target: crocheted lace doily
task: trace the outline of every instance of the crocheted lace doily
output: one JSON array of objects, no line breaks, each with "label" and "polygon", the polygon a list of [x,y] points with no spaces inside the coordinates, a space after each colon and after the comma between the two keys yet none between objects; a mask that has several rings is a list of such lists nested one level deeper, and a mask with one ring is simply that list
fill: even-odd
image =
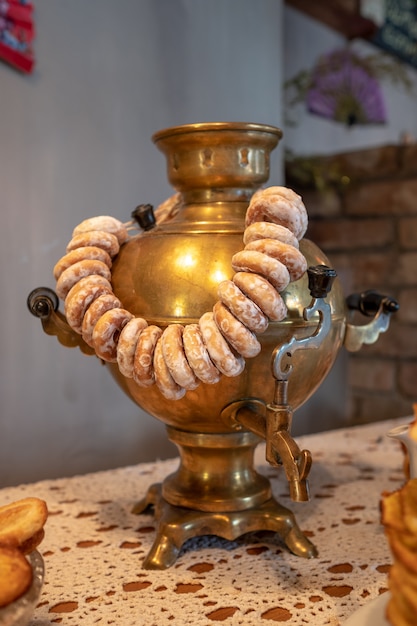
[{"label": "crocheted lace doily", "polygon": [[0,493],[0,501],[4,503],[31,495],[46,499],[50,511],[45,538],[40,547],[45,561],[46,578],[41,598],[32,623],[37,626],[59,623],[67,625],[168,626],[174,625],[207,626],[222,622],[228,626],[259,626],[265,623],[286,622],[294,626],[340,624],[361,605],[387,589],[387,574],[391,558],[380,522],[379,507],[381,493],[398,487],[403,480],[401,455],[396,442],[384,436],[399,420],[297,438],[298,444],[311,450],[314,460],[310,476],[311,501],[296,504],[289,500],[284,472],[271,467],[264,461],[264,445],[258,446],[255,457],[258,470],[270,478],[275,498],[294,512],[300,527],[318,548],[319,557],[307,560],[290,554],[274,534],[263,532],[249,534],[233,542],[214,537],[195,538],[186,542],[175,564],[164,571],[144,570],[141,565],[153,542],[155,525],[152,514],[132,515],[131,505],[144,496],[148,487],[176,469],[177,459],[4,489]]}]

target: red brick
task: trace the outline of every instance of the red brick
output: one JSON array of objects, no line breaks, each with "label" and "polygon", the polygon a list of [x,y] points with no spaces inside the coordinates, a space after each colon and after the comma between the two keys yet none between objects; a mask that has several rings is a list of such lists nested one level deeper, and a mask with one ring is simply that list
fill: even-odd
[{"label": "red brick", "polygon": [[398,312],[396,314],[398,321],[409,323],[413,323],[417,324],[417,289],[408,288],[400,291],[398,298],[399,303],[400,307]]},{"label": "red brick", "polygon": [[380,356],[402,359],[415,358],[417,354],[417,325],[395,323],[395,320],[393,319],[387,331],[379,335],[378,339],[374,344],[364,345],[361,349],[365,355]]},{"label": "red brick", "polygon": [[349,385],[353,388],[371,391],[390,391],[394,389],[396,368],[396,363],[391,360],[387,360],[372,358],[363,358],[359,356],[352,356],[349,360],[349,370],[348,379]]},{"label": "red brick", "polygon": [[387,215],[417,215],[417,178],[413,179],[365,183],[346,191],[344,199],[344,203],[346,214],[351,215],[359,215],[363,216],[372,215],[376,215],[380,216]]},{"label": "red brick", "polygon": [[[347,254],[339,254],[329,251],[328,255],[334,268],[343,272],[345,276],[349,276],[349,284],[351,289],[355,291],[362,291],[368,289],[375,289],[384,294],[395,296],[400,287],[410,287],[417,284],[417,252],[409,252],[398,255],[392,246],[382,251],[358,251]],[[328,251],[323,247],[324,253]]]},{"label": "red brick", "polygon": [[335,155],[335,159],[340,164],[338,169],[354,181],[375,178],[384,178],[397,176],[400,171],[400,166],[401,162],[399,156],[398,146],[390,145],[375,148],[363,149],[342,154]]},{"label": "red brick", "polygon": [[310,220],[316,217],[334,217],[342,214],[342,205],[341,198],[338,192],[333,189],[327,189],[323,191],[309,190],[301,190],[300,194],[306,207],[308,215]]},{"label": "red brick", "polygon": [[413,143],[409,145],[399,146],[400,165],[401,174],[409,176],[417,176],[417,143]]},{"label": "red brick", "polygon": [[352,255],[351,259],[351,263],[354,279],[354,289],[361,291],[367,289],[375,289],[384,292],[391,286],[396,284],[393,274],[395,256],[393,252],[389,250],[385,252],[373,252],[369,253],[363,252]]},{"label": "red brick", "polygon": [[389,219],[327,219],[310,221],[308,232],[308,237],[326,250],[354,250],[368,248],[382,247],[392,244],[394,237],[394,227],[393,222]]},{"label": "red brick", "polygon": [[404,248],[411,249],[417,249],[417,217],[413,217],[409,218],[404,218],[400,219],[398,224],[399,238],[399,245]]},{"label": "red brick", "polygon": [[346,296],[350,294],[355,290],[354,283],[354,277],[351,262],[351,255],[346,253],[341,253],[329,252],[328,261],[329,266],[336,270],[340,282],[342,286],[343,291]]},{"label": "red brick", "polygon": [[367,423],[400,417],[407,416],[412,413],[412,407],[409,399],[405,398],[400,393],[378,393],[374,394],[363,392],[365,393],[356,393],[352,394],[352,409],[351,422],[355,424]]},{"label": "red brick", "polygon": [[414,402],[417,402],[417,359],[416,361],[404,362],[400,365],[398,378],[399,386],[400,390],[405,394],[409,396]]},{"label": "red brick", "polygon": [[393,268],[392,275],[387,276],[387,284],[395,284],[401,286],[410,286],[417,285],[417,251],[415,252],[409,252],[400,254],[396,259]]}]

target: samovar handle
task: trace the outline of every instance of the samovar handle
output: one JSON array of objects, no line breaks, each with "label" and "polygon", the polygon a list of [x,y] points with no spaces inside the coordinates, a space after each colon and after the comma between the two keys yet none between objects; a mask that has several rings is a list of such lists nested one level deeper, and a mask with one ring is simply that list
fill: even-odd
[{"label": "samovar handle", "polygon": [[351,311],[358,311],[367,317],[374,316],[371,322],[361,325],[355,325],[347,322],[343,345],[348,351],[353,352],[358,351],[363,344],[371,344],[376,342],[380,334],[388,329],[390,322],[390,315],[399,310],[399,304],[393,297],[381,294],[373,290],[369,290],[364,292],[350,295],[346,300],[347,307]]},{"label": "samovar handle", "polygon": [[59,303],[59,299],[56,293],[51,289],[47,287],[38,287],[31,291],[27,299],[27,304],[30,312],[41,321],[44,332],[49,335],[57,336],[59,342],[66,347],[78,347],[85,355],[95,355],[94,349],[87,345],[79,334],[76,333],[69,325],[64,315],[58,309]]}]

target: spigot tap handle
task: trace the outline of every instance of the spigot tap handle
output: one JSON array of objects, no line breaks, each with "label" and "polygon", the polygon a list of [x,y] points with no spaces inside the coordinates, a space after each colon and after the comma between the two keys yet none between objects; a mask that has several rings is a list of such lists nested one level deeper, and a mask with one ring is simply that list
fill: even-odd
[{"label": "spigot tap handle", "polygon": [[307,269],[308,280],[308,284],[311,295],[314,298],[325,298],[331,290],[333,282],[337,274],[335,270],[325,265],[318,265],[316,266],[312,266]]}]

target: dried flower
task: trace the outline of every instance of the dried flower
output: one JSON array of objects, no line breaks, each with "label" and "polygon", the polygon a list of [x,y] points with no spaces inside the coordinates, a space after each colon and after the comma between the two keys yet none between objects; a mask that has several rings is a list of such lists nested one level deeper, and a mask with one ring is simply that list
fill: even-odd
[{"label": "dried flower", "polygon": [[351,126],[355,124],[385,123],[386,119],[385,103],[379,83],[359,57],[348,50],[338,50],[326,55],[320,59],[312,74],[311,85],[307,93],[306,100],[307,107],[310,112]]},{"label": "dried flower", "polygon": [[322,55],[311,71],[303,70],[285,83],[284,88],[286,104],[286,123],[291,126],[295,123],[293,118],[297,105],[304,103],[310,112],[347,125],[381,123],[386,122],[386,111],[380,81],[385,77],[397,86],[402,86],[411,91],[412,83],[403,64],[384,53],[369,54],[365,56],[356,53],[350,45],[342,49]]}]

